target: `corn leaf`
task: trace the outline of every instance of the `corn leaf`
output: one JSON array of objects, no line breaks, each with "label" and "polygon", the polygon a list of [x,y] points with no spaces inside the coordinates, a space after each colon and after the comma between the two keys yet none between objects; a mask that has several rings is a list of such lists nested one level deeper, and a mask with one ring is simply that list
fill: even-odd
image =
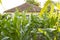
[{"label": "corn leaf", "polygon": [[51,18],[53,16],[54,8],[54,4],[52,3],[50,3],[51,7],[49,17]]},{"label": "corn leaf", "polygon": [[50,2],[51,1],[47,1],[44,6],[41,10],[39,16],[42,16],[47,7]]},{"label": "corn leaf", "polygon": [[0,4],[1,2],[1,0],[0,0]]},{"label": "corn leaf", "polygon": [[60,4],[58,3],[56,3],[56,5],[58,9],[59,11],[60,9]]},{"label": "corn leaf", "polygon": [[53,13],[54,11],[54,6],[51,2],[51,8],[50,13]]}]

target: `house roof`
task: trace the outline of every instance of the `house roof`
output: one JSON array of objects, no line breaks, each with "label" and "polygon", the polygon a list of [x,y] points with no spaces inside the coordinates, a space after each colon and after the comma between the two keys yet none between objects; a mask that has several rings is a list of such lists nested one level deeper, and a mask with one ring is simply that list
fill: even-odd
[{"label": "house roof", "polygon": [[27,10],[27,12],[40,12],[41,8],[35,5],[27,3],[25,3],[21,5],[10,9],[3,11],[6,12],[15,12],[17,7],[18,11],[19,9],[19,13],[20,12]]}]

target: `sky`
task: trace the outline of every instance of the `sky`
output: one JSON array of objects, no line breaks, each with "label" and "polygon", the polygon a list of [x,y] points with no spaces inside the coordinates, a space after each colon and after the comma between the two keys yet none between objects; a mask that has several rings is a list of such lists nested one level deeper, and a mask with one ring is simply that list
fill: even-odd
[{"label": "sky", "polygon": [[[10,9],[19,5],[21,5],[26,2],[23,0],[2,0],[2,5],[0,5],[0,13],[1,13],[5,12],[3,11],[6,10]],[[43,7],[43,6],[46,1],[47,0],[38,0],[38,3],[39,1],[41,5],[39,6]],[[52,0],[56,2],[58,1],[56,0]]]}]

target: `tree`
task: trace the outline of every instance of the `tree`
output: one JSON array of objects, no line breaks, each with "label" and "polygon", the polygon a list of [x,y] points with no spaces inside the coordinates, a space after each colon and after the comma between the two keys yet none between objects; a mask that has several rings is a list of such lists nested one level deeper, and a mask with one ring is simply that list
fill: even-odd
[{"label": "tree", "polygon": [[41,5],[39,4],[41,3],[37,2],[37,0],[24,0],[28,3],[33,4],[37,6]]}]

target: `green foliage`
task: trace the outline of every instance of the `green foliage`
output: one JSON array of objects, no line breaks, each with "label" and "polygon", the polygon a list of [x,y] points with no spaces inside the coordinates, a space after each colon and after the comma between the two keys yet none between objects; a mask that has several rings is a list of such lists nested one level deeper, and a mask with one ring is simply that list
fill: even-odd
[{"label": "green foliage", "polygon": [[38,1],[37,3],[37,0],[26,0],[27,3],[33,4],[37,6],[39,6],[40,5]]},{"label": "green foliage", "polygon": [[[24,12],[21,14],[20,15],[18,11],[16,12],[15,13],[13,17],[11,17],[13,16],[8,14],[0,15],[0,31],[1,29],[0,33],[1,31],[0,39],[3,40],[32,40],[30,39],[35,40],[56,40],[54,39],[59,40],[60,39],[60,35],[59,37],[60,33],[60,24],[59,20],[60,22],[60,17],[55,14],[51,14],[45,13],[41,16],[43,17],[39,17],[37,16],[32,14],[28,16],[24,14],[26,13]],[[60,15],[59,13],[58,15]],[[49,17],[49,15],[50,15],[50,16]],[[55,16],[52,16],[53,15]]]}]

